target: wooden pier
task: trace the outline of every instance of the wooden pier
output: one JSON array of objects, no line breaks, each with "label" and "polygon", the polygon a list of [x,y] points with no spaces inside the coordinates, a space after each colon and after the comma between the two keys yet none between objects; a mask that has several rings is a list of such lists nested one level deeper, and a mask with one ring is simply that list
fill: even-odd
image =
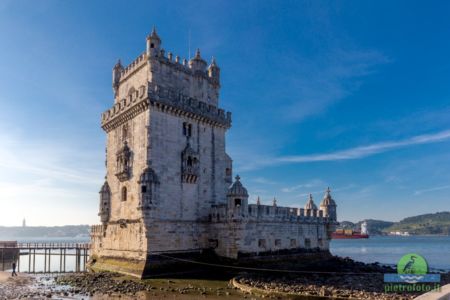
[{"label": "wooden pier", "polygon": [[[45,273],[66,273],[66,258],[75,256],[75,267],[68,272],[81,272],[86,271],[86,267],[89,257],[90,243],[10,243],[12,242],[4,243],[0,242],[0,259],[2,270],[8,269],[12,262],[16,260],[17,270],[19,272],[30,273],[36,273],[40,272]],[[36,271],[36,256],[43,256],[43,269]],[[59,268],[55,270],[51,268],[51,262],[55,259],[59,260]],[[23,271],[23,264],[21,265],[21,259],[27,258],[27,268]]]}]

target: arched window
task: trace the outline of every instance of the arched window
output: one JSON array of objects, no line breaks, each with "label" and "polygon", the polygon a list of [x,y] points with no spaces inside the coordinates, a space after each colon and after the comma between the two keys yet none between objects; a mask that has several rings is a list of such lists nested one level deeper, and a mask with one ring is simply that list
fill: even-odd
[{"label": "arched window", "polygon": [[193,161],[191,157],[189,156],[187,160],[187,166],[192,166],[193,165]]},{"label": "arched window", "polygon": [[127,188],[125,187],[123,187],[121,191],[121,201],[126,201],[127,199]]}]

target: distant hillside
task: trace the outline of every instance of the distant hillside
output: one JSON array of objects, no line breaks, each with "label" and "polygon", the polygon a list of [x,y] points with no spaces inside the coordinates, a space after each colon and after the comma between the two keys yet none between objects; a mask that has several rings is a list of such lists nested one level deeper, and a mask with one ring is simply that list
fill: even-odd
[{"label": "distant hillside", "polygon": [[7,237],[10,238],[14,237],[17,238],[21,238],[26,237],[30,238],[37,237],[35,238],[50,237],[56,237],[54,238],[63,237],[61,238],[70,237],[74,237],[84,235],[89,235],[89,225],[70,225],[66,226],[46,227],[6,227],[0,226],[0,239]]},{"label": "distant hillside", "polygon": [[357,230],[358,232],[361,228],[361,223],[365,221],[367,224],[367,228],[370,234],[375,235],[383,234],[383,230],[388,227],[392,226],[395,223],[393,222],[379,220],[367,219],[369,220],[365,220],[354,223],[348,221],[344,221],[340,222],[339,228],[350,229]]},{"label": "distant hillside", "polygon": [[432,214],[427,214],[411,217],[406,218],[388,227],[383,230],[385,232],[402,231],[406,231],[412,234],[420,235],[421,234],[429,234],[450,235],[450,212],[439,212]]}]

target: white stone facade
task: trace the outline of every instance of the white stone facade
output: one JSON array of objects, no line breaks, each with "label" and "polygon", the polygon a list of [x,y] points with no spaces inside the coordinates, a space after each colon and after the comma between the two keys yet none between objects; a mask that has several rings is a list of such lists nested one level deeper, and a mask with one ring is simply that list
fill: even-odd
[{"label": "white stone facade", "polygon": [[[93,226],[91,235],[93,256],[100,268],[112,269],[140,276],[149,265],[149,256],[161,253],[200,252],[206,249],[214,250],[217,255],[235,259],[244,256],[289,249],[318,248],[327,251],[331,232],[336,224],[336,206],[328,191],[319,210],[315,206],[302,209],[254,204],[248,204],[248,194],[238,177],[232,186],[232,161],[225,151],[225,133],[231,126],[231,114],[219,108],[220,70],[213,59],[208,67],[198,50],[195,57],[188,62],[161,49],[161,40],[154,30],[147,38],[147,50],[126,68],[119,62],[113,67],[113,89],[115,97],[113,107],[102,114],[102,127],[107,134],[106,157],[106,180],[100,192],[100,217],[102,225]],[[133,263],[127,266],[127,260]]]}]

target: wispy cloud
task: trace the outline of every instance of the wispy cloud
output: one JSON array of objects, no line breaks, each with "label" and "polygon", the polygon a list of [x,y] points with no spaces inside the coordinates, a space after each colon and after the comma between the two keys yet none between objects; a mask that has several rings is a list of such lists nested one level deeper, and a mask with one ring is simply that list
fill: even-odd
[{"label": "wispy cloud", "polygon": [[254,157],[248,156],[246,160],[239,165],[241,170],[252,170],[261,168],[271,166],[289,163],[306,163],[315,162],[336,161],[360,159],[374,155],[406,147],[424,144],[428,144],[442,142],[450,140],[450,130],[445,130],[436,133],[419,135],[408,138],[395,141],[384,141],[364,146],[360,146],[343,150],[325,153],[285,156],[264,156]]},{"label": "wispy cloud", "polygon": [[[93,168],[99,165],[96,161],[98,153],[90,153],[86,155],[89,151],[85,149],[79,149],[64,145],[58,142],[48,141],[44,143],[37,144],[22,137],[15,137],[2,134],[0,136],[3,142],[0,151],[0,168],[8,170],[10,175],[32,176],[36,176],[41,179],[49,179],[61,182],[80,184],[91,186],[94,184],[100,184],[103,173],[99,170]],[[81,163],[85,164],[90,162],[92,167],[82,167]]]},{"label": "wispy cloud", "polygon": [[424,193],[432,192],[437,191],[448,189],[450,189],[450,185],[444,185],[442,186],[438,186],[425,189],[418,190],[414,191],[414,195],[420,195]]},{"label": "wispy cloud", "polygon": [[256,183],[267,185],[267,184],[269,185],[273,185],[277,184],[277,182],[263,177],[255,177],[257,178],[253,178],[252,181]]},{"label": "wispy cloud", "polygon": [[303,155],[279,157],[275,160],[280,163],[288,162],[295,163],[309,162],[326,161],[333,161],[357,159],[392,150],[409,146],[433,143],[445,141],[450,139],[450,130],[446,130],[437,133],[420,135],[406,139],[395,141],[382,142],[364,146],[357,147],[339,151],[321,154]]},{"label": "wispy cloud", "polygon": [[301,189],[309,189],[314,187],[323,186],[324,184],[325,183],[321,180],[319,179],[315,179],[305,183],[298,184],[290,187],[285,187],[280,190],[285,193],[289,193],[300,190]]}]

